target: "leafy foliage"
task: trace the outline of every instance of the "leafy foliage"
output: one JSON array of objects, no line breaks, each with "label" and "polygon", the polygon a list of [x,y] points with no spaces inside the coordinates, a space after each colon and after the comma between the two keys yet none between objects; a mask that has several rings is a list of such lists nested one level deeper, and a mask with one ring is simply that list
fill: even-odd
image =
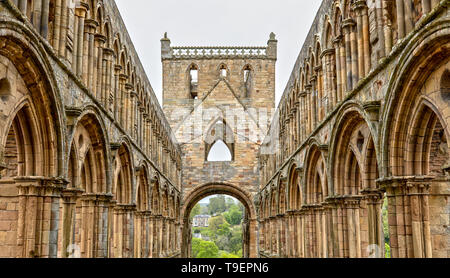
[{"label": "leafy foliage", "polygon": [[192,258],[242,258],[242,246],[243,242],[241,222],[242,222],[244,211],[244,206],[241,204],[236,204],[234,199],[220,195],[210,199],[209,205],[205,207],[198,206],[198,210],[194,207],[196,213],[191,213],[191,218],[199,214],[203,214],[202,209],[206,210],[208,214],[215,215],[209,219],[209,227],[199,227],[193,228],[193,233],[201,235],[203,239],[208,238],[210,241],[194,238],[192,240]]}]

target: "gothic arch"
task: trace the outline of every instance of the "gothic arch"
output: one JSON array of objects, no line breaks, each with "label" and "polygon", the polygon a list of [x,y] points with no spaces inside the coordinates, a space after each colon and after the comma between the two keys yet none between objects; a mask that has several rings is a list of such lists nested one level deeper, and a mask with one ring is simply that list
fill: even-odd
[{"label": "gothic arch", "polygon": [[[383,149],[382,165],[383,175],[384,177],[404,175],[405,170],[404,155],[408,125],[405,120],[412,118],[420,101],[417,99],[423,90],[422,85],[436,69],[448,63],[448,59],[442,59],[442,57],[448,57],[450,53],[448,46],[450,43],[450,23],[446,22],[438,27],[430,26],[423,31],[416,35],[417,39],[408,44],[397,66],[392,74],[389,85],[387,94],[382,112],[383,125],[381,127],[381,141]],[[430,92],[426,92],[433,97],[432,103],[437,104],[437,98]],[[446,128],[447,122],[441,119],[441,122]],[[433,35],[439,30],[440,37]],[[437,106],[437,112],[444,108]],[[396,144],[389,144],[392,140]],[[421,67],[420,71],[414,70]],[[427,47],[432,44],[434,47]]]},{"label": "gothic arch", "polygon": [[218,118],[214,120],[210,126],[205,134],[205,140],[204,138],[205,146],[205,161],[207,160],[211,149],[218,141],[223,141],[228,148],[230,152],[231,156],[231,161],[234,161],[235,155],[235,140],[233,131],[227,123],[222,117],[218,117]]},{"label": "gothic arch", "polygon": [[[257,213],[251,195],[244,191],[239,187],[235,185],[226,183],[222,183],[208,183],[198,186],[192,191],[187,194],[183,199],[183,206],[180,214],[182,217],[182,225],[183,229],[182,234],[182,257],[188,257],[190,244],[188,238],[190,235],[189,215],[193,207],[202,199],[209,196],[219,194],[229,195],[239,200],[243,204],[246,209],[246,214],[248,218],[248,227],[247,231],[252,231],[256,229]],[[245,257],[257,257],[257,252],[256,248],[257,240],[255,233],[250,232],[248,236],[248,255],[244,254]],[[245,245],[243,250],[246,250]]]},{"label": "gothic arch", "polygon": [[[355,102],[348,102],[338,111],[338,115],[334,124],[332,133],[330,137],[330,144],[328,166],[328,171],[329,187],[328,192],[331,194],[344,194],[344,178],[343,174],[346,167],[344,163],[336,163],[336,161],[347,161],[347,166],[353,165],[354,177],[358,178],[358,169],[361,175],[361,168],[366,160],[364,150],[371,150],[370,146],[374,146],[375,152],[370,152],[371,156],[375,155],[375,160],[378,161],[378,155],[376,136],[377,133],[375,128],[359,103]],[[361,127],[364,127],[363,140],[356,138],[355,144],[349,144],[350,140],[349,133],[356,132],[353,136],[358,136]],[[344,151],[348,146],[351,151]],[[356,156],[359,152],[359,157],[354,156],[357,150]]]},{"label": "gothic arch", "polygon": [[327,164],[323,154],[317,141],[314,141],[310,146],[305,157],[305,161],[306,169],[305,167],[304,190],[306,199],[305,200],[305,204],[321,204],[325,199],[328,195],[328,187],[326,166]]},{"label": "gothic arch", "polygon": [[[0,37],[3,47],[0,48],[0,55],[7,59],[13,67],[15,67],[28,92],[19,92],[28,95],[28,103],[26,106],[33,110],[35,122],[35,135],[39,137],[33,140],[40,140],[42,158],[40,167],[43,170],[37,175],[49,177],[53,177],[62,176],[62,154],[64,139],[63,133],[64,127],[62,113],[62,105],[57,88],[55,79],[52,73],[50,64],[44,55],[45,51],[40,45],[37,38],[31,33],[13,21],[0,21],[0,28],[2,28],[2,36]],[[0,136],[2,136],[1,142],[5,142],[3,137],[8,131],[13,121],[12,110],[8,113],[5,108],[3,113],[7,113],[8,123],[4,126],[0,126]],[[6,104],[10,109],[14,109],[18,107],[18,103],[24,101],[20,96],[18,102],[12,103],[13,99],[9,98]],[[10,90],[14,90],[17,86],[13,85]],[[11,91],[12,95],[17,93]],[[21,31],[20,35],[17,30]]]},{"label": "gothic arch", "polygon": [[[448,175],[449,125],[448,120],[445,116],[448,106],[448,99],[442,93],[442,77],[449,68],[450,60],[450,22],[442,22],[427,26],[413,38],[406,47],[391,77],[382,116],[383,122],[381,132],[383,177],[380,182],[386,190],[388,194],[389,205],[394,205],[398,198],[404,198],[403,205],[396,207],[396,215],[413,211],[401,222],[392,217],[389,222],[391,238],[396,243],[391,249],[393,257],[422,258],[447,256],[445,252],[450,249],[449,245],[441,246],[434,244],[441,238],[448,239],[448,235],[441,232],[437,227],[442,224],[436,214],[430,213],[429,209],[444,204],[448,207],[448,195],[436,194],[435,192],[448,192],[449,182],[443,176]],[[412,224],[415,228],[402,233],[402,229]],[[398,241],[407,235],[412,241]],[[417,194],[415,198],[411,198],[412,194]]]},{"label": "gothic arch", "polygon": [[115,160],[114,164],[115,168],[114,173],[114,183],[113,194],[116,200],[120,204],[131,204],[133,201],[133,162],[129,146],[125,141],[120,146],[114,158]]}]

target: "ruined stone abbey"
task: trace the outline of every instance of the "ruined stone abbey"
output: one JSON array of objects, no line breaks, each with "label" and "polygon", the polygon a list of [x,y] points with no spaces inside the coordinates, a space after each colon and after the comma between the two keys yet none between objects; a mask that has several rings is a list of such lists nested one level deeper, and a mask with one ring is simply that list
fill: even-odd
[{"label": "ruined stone abbey", "polygon": [[[252,258],[359,258],[384,256],[385,238],[389,238],[391,256],[395,258],[450,258],[450,106],[450,0],[324,0],[301,50],[279,105],[275,108],[275,73],[278,41],[272,32],[266,46],[238,47],[173,46],[167,34],[161,39],[161,56],[163,67],[163,104],[159,104],[113,0],[0,0],[0,257],[82,258],[173,258],[190,256],[191,232],[190,211],[200,199],[215,194],[227,194],[241,201],[246,210],[243,224],[243,255]],[[228,149],[232,159],[225,161],[210,161],[209,154],[220,142]]]}]

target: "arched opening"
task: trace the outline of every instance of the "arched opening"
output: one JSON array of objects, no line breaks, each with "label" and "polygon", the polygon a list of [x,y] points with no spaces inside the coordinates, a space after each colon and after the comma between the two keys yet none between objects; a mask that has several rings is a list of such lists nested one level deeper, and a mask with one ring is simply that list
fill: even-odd
[{"label": "arched opening", "polygon": [[227,161],[231,162],[232,160],[232,156],[231,152],[229,148],[222,140],[218,140],[217,142],[213,144],[208,154],[208,158],[207,161],[212,162],[225,162]]},{"label": "arched opening", "polygon": [[[302,195],[301,184],[299,172],[300,171],[295,164],[293,164],[289,173],[288,180],[288,210],[292,212],[299,212],[301,208],[303,200]],[[295,227],[293,231],[289,233],[289,240],[291,248],[288,251],[288,257],[303,257],[300,246],[302,236],[299,228],[300,226],[300,220],[299,215],[292,215],[292,213],[289,217],[289,227]]]},{"label": "arched opening", "polygon": [[[63,203],[63,217],[61,256],[66,257],[70,255],[70,247],[74,244],[80,247],[80,257],[105,257],[107,248],[101,244],[95,235],[102,232],[102,228],[96,229],[94,224],[102,217],[103,212],[108,210],[100,206],[100,201],[97,205],[89,201],[89,196],[95,196],[107,193],[107,186],[106,177],[107,173],[106,147],[104,135],[101,125],[94,114],[86,113],[77,123],[74,133],[69,157],[68,172],[68,179],[69,183],[63,194],[67,201]],[[91,217],[84,217],[88,211],[95,211],[95,213],[91,213]]]},{"label": "arched opening", "polygon": [[189,78],[189,82],[190,94],[193,99],[198,99],[198,66],[194,64],[192,64],[189,68],[189,72],[188,76]]},{"label": "arched opening", "polygon": [[[6,23],[1,39],[4,43],[5,47],[0,48],[0,57],[2,61],[0,65],[0,99],[2,106],[0,113],[2,120],[0,127],[0,219],[2,219],[2,227],[8,227],[0,237],[0,257],[31,257],[56,256],[57,250],[53,249],[45,254],[41,252],[43,244],[57,244],[57,239],[47,236],[57,231],[55,227],[45,226],[43,218],[38,217],[26,217],[25,210],[28,216],[36,215],[44,209],[44,194],[41,190],[33,191],[33,198],[29,198],[28,188],[40,188],[45,180],[52,180],[59,181],[63,175],[62,170],[61,146],[62,138],[59,128],[59,107],[56,100],[47,65],[37,53],[35,46],[36,41],[29,37],[23,37],[24,33]],[[54,214],[44,221],[54,221]],[[28,66],[23,66],[25,60]]]},{"label": "arched opening", "polygon": [[235,149],[234,139],[234,135],[232,130],[222,118],[217,118],[213,123],[205,134],[205,160],[209,162],[229,162],[234,161],[235,155],[234,151]]},{"label": "arched opening", "polygon": [[148,178],[147,167],[145,162],[140,168],[137,174],[137,185],[136,208],[135,219],[134,240],[135,244],[134,245],[135,249],[134,258],[146,258],[150,257],[150,248],[148,248],[150,239],[150,221],[148,217],[146,217],[150,214],[149,189],[149,183]]},{"label": "arched opening", "polygon": [[223,64],[221,65],[220,65],[219,69],[219,73],[221,78],[227,78],[228,72],[227,66]]},{"label": "arched opening", "polygon": [[224,195],[211,195],[200,200],[193,208],[190,213],[191,229],[192,238],[191,239],[191,251],[190,253],[192,258],[243,258],[244,226],[246,222],[245,206],[236,199],[232,197]]},{"label": "arched opening", "polygon": [[[220,249],[217,249],[217,256],[230,257],[256,257],[256,235],[250,232],[256,229],[256,212],[248,194],[236,186],[222,183],[213,183],[204,185],[198,187],[185,198],[185,205],[182,209],[183,220],[182,241],[182,257],[202,256],[206,254],[193,254],[197,247],[193,247],[194,241],[201,242],[197,240],[192,240],[193,236],[201,237],[208,236],[207,233],[198,227],[194,227],[194,217],[199,216],[195,221],[196,226],[206,224],[205,215],[209,214],[208,225],[216,225],[213,230],[214,234],[209,233],[209,240],[213,242],[218,247],[225,249],[219,254]],[[201,205],[195,206],[199,203],[204,203],[210,200],[214,200],[208,211],[202,211]],[[205,247],[215,249],[211,243],[205,243]],[[242,245],[241,252],[239,252],[239,239],[242,239]],[[234,200],[232,204],[230,200]]]},{"label": "arched opening", "polygon": [[[449,38],[447,29],[438,36],[434,36],[436,27],[424,34],[421,40],[411,47],[416,55],[408,57],[412,50],[403,55],[408,58],[398,65],[396,71],[401,73],[392,83],[392,89],[386,100],[386,105],[389,109],[383,119],[386,123],[383,127],[383,143],[387,151],[383,153],[385,175],[393,180],[386,179],[384,183],[388,194],[389,206],[396,205],[395,209],[390,210],[389,223],[391,242],[391,253],[393,258],[415,258],[448,257],[449,245],[442,242],[448,242],[449,232],[442,229],[442,218],[448,219],[449,196],[448,192],[449,186],[448,140],[449,132],[448,128],[449,124],[446,114],[448,107],[448,99],[445,93],[448,82],[449,60]],[[411,241],[401,241],[406,237],[411,238]],[[400,216],[409,214],[407,218],[401,219]]]},{"label": "arched opening", "polygon": [[[338,231],[335,237],[344,239],[343,243],[333,248],[334,256],[355,258],[364,257],[383,257],[385,245],[385,236],[383,232],[383,217],[382,213],[384,192],[376,182],[379,177],[377,159],[372,133],[359,107],[347,108],[339,119],[335,134],[336,141],[332,147],[331,161],[333,177],[332,187],[334,191],[330,199],[337,202],[338,206],[337,211],[342,211],[341,220],[345,228],[343,231]],[[335,196],[339,196],[343,202],[339,202]]]},{"label": "arched opening", "polygon": [[253,80],[253,74],[252,69],[249,64],[243,67],[243,81],[245,92],[245,97],[249,97],[252,92]]},{"label": "arched opening", "polygon": [[124,258],[131,257],[133,253],[132,243],[133,244],[130,226],[133,225],[133,221],[132,212],[135,208],[132,197],[133,169],[131,154],[127,145],[124,143],[115,151],[114,162],[114,180],[112,193],[115,204],[113,208],[112,223],[110,227],[110,257]]},{"label": "arched opening", "polygon": [[308,209],[307,218],[305,218],[305,224],[308,228],[304,236],[309,239],[305,244],[306,248],[305,249],[304,257],[309,257],[324,258],[328,257],[328,249],[326,219],[327,215],[323,208],[323,203],[328,194],[327,186],[326,169],[322,153],[317,145],[315,144],[310,147],[307,158],[306,179],[305,193],[306,199],[306,208]]}]

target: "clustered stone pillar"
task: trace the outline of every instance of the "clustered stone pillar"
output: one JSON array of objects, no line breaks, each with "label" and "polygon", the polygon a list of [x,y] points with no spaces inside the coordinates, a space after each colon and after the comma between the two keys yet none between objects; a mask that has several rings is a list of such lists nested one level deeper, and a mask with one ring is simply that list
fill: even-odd
[{"label": "clustered stone pillar", "polygon": [[103,50],[106,42],[106,38],[105,36],[100,34],[96,34],[95,37],[95,50],[94,69],[94,70],[93,93],[95,97],[103,103],[104,96],[102,93],[103,86],[104,84],[103,79],[104,71],[103,73],[104,67],[104,61],[103,63],[104,57]]},{"label": "clustered stone pillar", "polygon": [[114,110],[113,106],[114,94],[112,90],[113,74],[114,76],[113,69],[113,63],[114,51],[110,48],[103,48],[103,65],[102,80],[101,101],[105,108],[112,114]]},{"label": "clustered stone pillar", "polygon": [[95,42],[95,31],[98,25],[96,21],[92,19],[86,19],[85,22],[85,30],[84,28],[85,34],[84,44],[83,57],[84,57],[83,62],[83,82],[91,92],[93,92],[94,80],[94,76]]},{"label": "clustered stone pillar", "polygon": [[318,79],[316,75],[313,75],[310,80],[311,89],[310,87],[311,97],[310,106],[312,109],[311,114],[311,118],[312,122],[311,125],[311,132],[315,129],[318,123],[318,91],[317,89]]},{"label": "clustered stone pillar", "polygon": [[[367,189],[362,192],[363,198],[363,202],[366,208],[364,212],[368,214],[364,218],[368,222],[363,224],[366,226],[362,229],[366,231],[368,237],[367,242],[363,243],[363,246],[377,246],[380,253],[375,255],[379,257],[384,257],[385,249],[384,239],[382,207],[383,205],[383,192],[377,189]],[[369,255],[366,251],[372,251],[362,249],[365,258]]]},{"label": "clustered stone pillar", "polygon": [[397,16],[398,31],[398,35],[399,39],[403,39],[405,35],[412,31],[413,27],[414,27],[413,8],[410,0],[396,0]]},{"label": "clustered stone pillar", "polygon": [[337,98],[335,85],[334,80],[335,64],[334,66],[335,60],[335,49],[327,49],[322,52],[321,57],[323,62],[324,68],[324,76],[325,84],[324,89],[325,95],[328,104],[326,108],[326,112],[329,113],[332,109],[332,108],[336,106],[337,102]]},{"label": "clustered stone pillar", "polygon": [[75,11],[74,38],[74,46],[72,63],[72,67],[74,72],[78,77],[82,78],[84,51],[84,46],[85,20],[88,10],[88,6],[81,1],[80,6],[76,7]]},{"label": "clustered stone pillar", "polygon": [[311,133],[313,128],[313,109],[311,109],[312,99],[312,92],[311,94],[312,85],[310,84],[306,84],[308,85],[305,85],[306,94],[305,103],[305,111],[307,116],[306,119],[306,131],[305,136]]},{"label": "clustered stone pillar", "polygon": [[359,77],[362,78],[366,76],[370,71],[370,48],[369,27],[368,10],[366,1],[360,1],[353,2],[352,7],[356,14],[357,40],[356,38],[357,43],[358,61]]},{"label": "clustered stone pillar", "polygon": [[45,257],[55,258],[57,255],[58,239],[59,212],[61,193],[63,188],[66,183],[64,180],[39,178],[33,177],[19,177],[14,180],[19,190],[19,206],[17,230],[17,244],[19,248],[17,250],[17,257],[29,258],[36,257],[47,258]]},{"label": "clustered stone pillar", "polygon": [[389,204],[388,208],[390,233],[391,253],[393,258],[432,258],[432,252],[429,207],[429,199],[431,182],[431,178],[421,177],[410,177],[406,178],[394,178],[383,181],[379,181],[386,190]]}]

